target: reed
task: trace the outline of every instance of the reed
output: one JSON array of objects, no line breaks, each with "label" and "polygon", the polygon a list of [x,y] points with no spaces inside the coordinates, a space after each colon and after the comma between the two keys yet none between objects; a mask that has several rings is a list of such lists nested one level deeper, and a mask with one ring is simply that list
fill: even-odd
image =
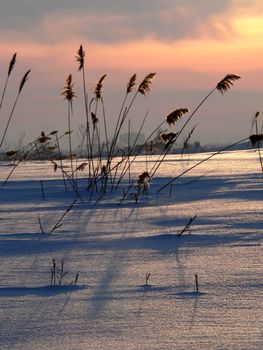
[{"label": "reed", "polygon": [[[259,110],[255,115],[253,119],[253,121],[251,131],[251,133],[253,129],[253,125],[255,125],[255,128],[256,134],[254,134],[250,135],[249,139],[250,139],[252,146],[252,147],[256,147],[257,151],[258,151],[261,168],[261,169],[263,173],[263,162],[261,152],[261,147],[263,140],[263,134],[261,129],[261,133],[259,133],[259,128],[258,121],[260,114]],[[263,127],[263,122],[262,124],[262,129]]]},{"label": "reed", "polygon": [[68,103],[67,119],[68,121],[68,129],[69,149],[69,153],[71,168],[71,175],[73,180],[74,180],[73,161],[72,144],[71,137],[72,130],[71,129],[71,117],[73,113],[73,101],[76,96],[76,95],[73,89],[74,85],[71,74],[69,74],[67,78],[63,89],[61,94]]},{"label": "reed", "polygon": [[[23,88],[28,78],[30,71],[29,69],[23,76],[19,85],[18,92],[13,104],[12,108],[5,127],[4,130],[0,143],[0,149],[1,149],[6,136],[7,131],[8,129],[15,110],[20,96]],[[8,78],[9,80],[9,77],[14,66],[15,62],[14,56],[12,60],[11,60],[8,72],[9,73]],[[5,92],[6,87],[5,85],[4,93],[3,91],[2,99],[4,98]],[[1,99],[1,107],[3,101]],[[7,83],[8,79],[6,82],[6,84],[7,86]]]},{"label": "reed", "polygon": [[247,137],[232,143],[232,144],[225,147],[224,147],[216,152],[213,153],[209,156],[198,162],[181,173],[175,177],[173,178],[167,183],[158,189],[157,192],[158,193],[162,191],[167,187],[169,186],[175,181],[196,167],[205,162],[225,151],[249,139],[249,137]]},{"label": "reed", "polygon": [[11,73],[13,70],[14,69],[17,57],[17,53],[14,53],[10,61],[8,70],[6,79],[3,90],[0,102],[0,110],[1,110],[4,99],[6,92],[7,87]]}]

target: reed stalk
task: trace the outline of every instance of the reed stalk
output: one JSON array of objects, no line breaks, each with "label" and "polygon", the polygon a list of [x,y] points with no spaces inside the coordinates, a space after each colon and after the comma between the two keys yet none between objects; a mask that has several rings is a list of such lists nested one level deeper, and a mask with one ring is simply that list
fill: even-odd
[{"label": "reed stalk", "polygon": [[8,119],[0,142],[0,150],[2,146],[8,129],[12,118],[16,107],[20,96],[23,88],[25,84],[28,79],[28,76],[30,72],[30,70],[28,70],[24,75],[20,83],[17,95],[14,102]]},{"label": "reed stalk", "polygon": [[184,171],[172,179],[167,183],[157,190],[157,193],[161,192],[163,190],[170,185],[176,180],[187,173],[191,170],[203,163],[207,161],[217,155],[245,141],[249,139],[249,137],[245,137],[247,138],[242,139],[231,144],[213,153],[209,156],[200,161]]},{"label": "reed stalk", "polygon": [[3,90],[0,102],[0,110],[1,110],[3,102],[6,92],[7,87],[11,73],[14,68],[16,61],[17,53],[14,53],[11,60],[10,61],[7,75]]}]

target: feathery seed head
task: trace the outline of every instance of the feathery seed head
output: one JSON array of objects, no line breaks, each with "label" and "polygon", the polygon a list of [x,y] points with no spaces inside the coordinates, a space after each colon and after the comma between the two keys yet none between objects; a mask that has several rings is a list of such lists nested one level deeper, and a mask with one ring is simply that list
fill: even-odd
[{"label": "feathery seed head", "polygon": [[17,151],[13,150],[9,151],[7,151],[6,154],[8,157],[11,157],[17,154]]},{"label": "feathery seed head", "polygon": [[63,89],[61,95],[65,97],[65,99],[69,101],[70,102],[74,101],[73,100],[76,96],[75,92],[73,90],[74,83],[72,81],[72,76],[70,73],[69,76],[67,78]]},{"label": "feathery seed head", "polygon": [[132,92],[134,88],[134,87],[136,84],[136,74],[134,74],[130,79],[127,85],[127,88],[126,93],[128,94]]},{"label": "feathery seed head", "polygon": [[94,92],[97,99],[100,99],[102,97],[103,87],[103,83],[107,76],[105,73],[98,81],[95,87]]},{"label": "feathery seed head", "polygon": [[8,77],[9,77],[13,69],[16,62],[16,59],[17,53],[14,53],[14,54],[10,62],[8,72]]},{"label": "feathery seed head", "polygon": [[143,95],[145,95],[150,92],[153,78],[155,77],[156,73],[148,73],[150,74],[146,75],[142,82],[140,84],[138,88],[138,92],[139,92]]},{"label": "feathery seed head", "polygon": [[222,94],[230,89],[233,84],[233,82],[240,79],[241,77],[234,74],[228,74],[217,84],[216,89]]},{"label": "feathery seed head", "polygon": [[150,175],[148,171],[143,172],[140,176],[139,174],[137,181],[137,184],[139,191],[142,190],[146,191],[148,188],[150,184]]},{"label": "feathery seed head", "polygon": [[86,166],[87,166],[88,163],[86,162],[84,162],[80,164],[76,169],[76,171],[84,171]]},{"label": "feathery seed head", "polygon": [[172,140],[178,133],[170,132],[162,132],[160,135],[161,139],[166,143]]},{"label": "feathery seed head", "polygon": [[177,109],[170,113],[166,116],[166,121],[169,126],[174,125],[177,121],[181,119],[182,116],[190,111],[188,108],[179,108],[181,109]]},{"label": "feathery seed head", "polygon": [[41,134],[39,138],[38,136],[37,142],[40,143],[45,143],[50,140],[51,140],[51,138],[47,136],[46,136],[44,131],[41,131]]},{"label": "feathery seed head", "polygon": [[76,60],[79,64],[79,68],[78,69],[79,71],[83,69],[84,65],[85,50],[84,52],[83,47],[81,44],[79,48],[77,51]]},{"label": "feathery seed head", "polygon": [[24,75],[20,83],[19,89],[19,93],[20,93],[24,86],[24,85],[28,79],[28,76],[31,70],[28,70]]}]

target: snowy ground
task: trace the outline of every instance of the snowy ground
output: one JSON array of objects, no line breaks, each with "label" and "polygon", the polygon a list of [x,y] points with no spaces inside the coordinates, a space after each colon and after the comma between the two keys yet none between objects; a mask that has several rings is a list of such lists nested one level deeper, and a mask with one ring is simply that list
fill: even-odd
[{"label": "snowy ground", "polygon": [[[77,202],[63,220],[63,226],[50,235],[40,233],[39,216],[45,231],[49,231],[75,198],[73,193],[65,193],[59,173],[53,173],[49,162],[28,162],[19,166],[4,188],[0,189],[0,349],[25,350],[41,349],[166,350],[174,349],[187,350],[196,349],[209,350],[218,349],[259,350],[263,348],[263,179],[256,151],[249,150],[223,153],[183,176],[175,182],[170,196],[170,187],[159,193],[155,191],[170,179],[205,157],[207,154],[194,154],[182,162],[180,156],[169,156],[152,183],[147,197],[141,198],[137,204],[130,200],[119,205],[120,196],[113,195],[98,202]],[[64,259],[66,271],[65,286],[50,287],[50,271],[53,257],[58,262]],[[198,215],[190,231],[180,237],[176,235],[194,215]],[[144,159],[139,157],[132,175],[136,176],[146,169]],[[0,182],[4,181],[12,166],[3,162],[0,166]],[[195,293],[195,274],[198,274],[200,293]],[[80,277],[76,286],[69,285],[75,278],[77,272]],[[148,287],[144,286],[146,273],[151,273]],[[40,180],[44,182],[45,200],[42,196]],[[84,188],[80,190],[84,199],[89,199]]]}]

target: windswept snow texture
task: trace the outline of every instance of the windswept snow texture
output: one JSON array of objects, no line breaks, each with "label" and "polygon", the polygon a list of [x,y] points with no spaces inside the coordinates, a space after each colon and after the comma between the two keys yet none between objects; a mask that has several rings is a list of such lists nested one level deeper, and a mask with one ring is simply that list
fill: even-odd
[{"label": "windswept snow texture", "polygon": [[[70,189],[65,192],[61,174],[53,172],[49,162],[27,162],[18,166],[4,188],[0,190],[0,349],[25,350],[41,349],[142,350],[198,349],[207,350],[250,350],[263,348],[263,178],[257,152],[251,150],[227,152],[219,155],[184,175],[163,191],[155,193],[160,187],[192,165],[204,158],[208,154],[194,154],[183,160],[178,156],[169,156],[160,168],[152,182],[147,196],[142,196],[137,204],[132,198],[119,204],[122,197],[122,190],[104,197],[95,205],[93,199],[90,203],[86,187],[85,173],[80,174],[79,189],[85,204],[78,200],[63,220],[63,225],[51,234],[42,234],[39,225],[39,217],[45,232],[51,229],[75,198],[75,194]],[[69,273],[64,277],[63,286],[49,287],[53,257],[58,264],[64,259],[65,270]],[[142,172],[150,168],[157,156],[147,158],[147,166],[143,157],[136,159],[131,176],[134,180]],[[0,177],[1,185],[12,168],[12,164],[2,163],[0,167]],[[190,231],[177,236],[190,219],[196,215]],[[76,273],[80,273],[76,286],[69,284],[75,279]],[[145,274],[150,272],[149,285],[145,286]],[[198,275],[199,293],[196,292],[195,275]],[[43,183],[45,198],[42,197],[40,179]]]}]

